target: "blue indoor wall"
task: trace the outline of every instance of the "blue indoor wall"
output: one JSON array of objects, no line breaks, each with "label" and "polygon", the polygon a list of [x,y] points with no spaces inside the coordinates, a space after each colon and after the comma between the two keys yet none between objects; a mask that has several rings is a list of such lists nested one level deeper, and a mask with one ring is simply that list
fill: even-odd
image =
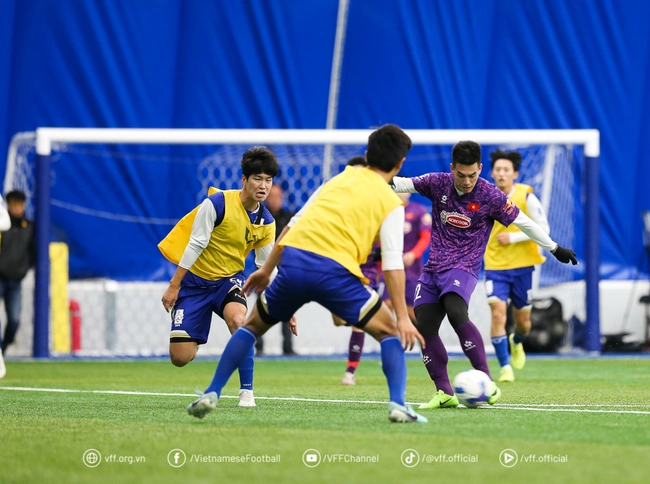
[{"label": "blue indoor wall", "polygon": [[[391,122],[406,128],[597,128],[601,131],[600,192],[602,275],[606,278],[633,278],[642,251],[640,210],[650,209],[650,192],[645,185],[650,176],[645,143],[650,137],[650,2],[644,0],[445,0],[350,0],[337,123],[338,128],[367,128]],[[0,0],[0,153],[5,153],[12,134],[45,126],[213,128],[325,128],[338,0],[245,0],[68,0]],[[80,160],[78,165],[60,165],[52,192],[54,199],[79,206],[142,218],[178,218],[196,203],[196,187],[185,187],[189,167],[181,163],[147,165],[127,162],[91,165]],[[170,227],[86,218],[79,229],[62,206],[52,206],[54,236],[71,244],[72,277],[103,276],[121,279],[164,279],[170,273],[154,246]],[[203,157],[203,147],[156,147],[144,155]],[[90,244],[83,231],[93,231],[106,245]],[[123,249],[113,241],[114,233],[133,243]],[[445,160],[430,169],[446,169]],[[104,148],[121,152],[122,146]],[[144,196],[154,190],[160,197]]]}]

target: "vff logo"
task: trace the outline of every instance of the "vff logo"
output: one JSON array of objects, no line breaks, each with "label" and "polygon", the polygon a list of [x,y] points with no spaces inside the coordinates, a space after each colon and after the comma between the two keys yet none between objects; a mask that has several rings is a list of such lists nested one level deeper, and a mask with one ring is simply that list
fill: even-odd
[{"label": "vff logo", "polygon": [[174,310],[174,325],[179,327],[182,323],[184,316],[184,309],[176,309],[178,310]]}]

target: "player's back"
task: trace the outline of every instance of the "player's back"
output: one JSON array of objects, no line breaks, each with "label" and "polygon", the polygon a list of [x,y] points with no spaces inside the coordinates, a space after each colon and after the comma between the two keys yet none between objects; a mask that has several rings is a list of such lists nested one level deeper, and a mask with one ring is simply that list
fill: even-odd
[{"label": "player's back", "polygon": [[365,262],[378,235],[381,224],[387,215],[403,203],[381,176],[370,169],[349,167],[324,185],[318,195],[308,207],[300,219],[281,241],[280,245],[294,247],[330,258],[347,268],[352,273],[362,277],[359,266]]}]

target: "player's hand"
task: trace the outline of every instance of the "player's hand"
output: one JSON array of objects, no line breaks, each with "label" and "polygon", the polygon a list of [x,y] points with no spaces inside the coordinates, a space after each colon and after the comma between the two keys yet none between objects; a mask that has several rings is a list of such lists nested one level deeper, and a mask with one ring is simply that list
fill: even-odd
[{"label": "player's hand", "polygon": [[420,342],[423,349],[425,345],[424,339],[417,329],[408,317],[402,319],[398,319],[397,323],[397,327],[400,337],[403,346],[406,351],[410,350],[414,348],[416,339]]},{"label": "player's hand", "polygon": [[496,236],[496,238],[497,242],[501,245],[506,245],[510,244],[510,233],[501,233]]},{"label": "player's hand", "polygon": [[163,306],[168,313],[174,306],[177,300],[180,287],[170,284],[163,295],[162,300]]},{"label": "player's hand", "polygon": [[571,262],[573,266],[578,264],[575,253],[572,249],[564,248],[558,245],[557,248],[551,252],[554,255],[556,259],[563,263],[567,264]]},{"label": "player's hand", "polygon": [[247,280],[242,289],[246,295],[250,295],[254,292],[259,293],[263,291],[270,283],[270,274],[261,269],[258,269],[249,276]]},{"label": "player's hand", "polygon": [[288,323],[288,326],[291,332],[292,333],[296,336],[298,336],[297,321],[295,315],[293,315],[290,319]]},{"label": "player's hand", "polygon": [[407,268],[411,267],[414,263],[416,259],[415,255],[411,252],[407,252],[403,254],[403,261],[405,268]]}]

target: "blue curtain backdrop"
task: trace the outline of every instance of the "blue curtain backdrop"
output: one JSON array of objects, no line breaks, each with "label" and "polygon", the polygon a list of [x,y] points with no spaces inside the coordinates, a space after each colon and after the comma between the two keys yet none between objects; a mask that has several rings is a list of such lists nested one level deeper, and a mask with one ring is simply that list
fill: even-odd
[{"label": "blue curtain backdrop", "polygon": [[[600,202],[602,255],[601,273],[606,278],[632,278],[642,250],[640,210],[650,209],[650,163],[645,159],[650,129],[650,6],[648,0],[433,0],[351,0],[342,69],[337,128],[367,128],[391,122],[406,128],[598,128],[601,133]],[[5,153],[12,134],[41,126],[205,128],[325,128],[338,0],[249,0],[236,2],[225,0],[0,0],[0,153]],[[87,163],[80,157],[59,166],[51,194],[59,201],[131,217],[179,218],[196,203],[196,189],[182,184],[190,169],[182,160],[205,153],[202,147],[159,147],[143,149],[148,162]],[[52,206],[53,237],[70,242],[72,277],[103,276],[124,279],[164,279],[169,273],[155,246],[170,227],[88,217],[80,224],[70,224],[68,214],[62,206]],[[92,231],[103,243],[89,243],[83,232]],[[178,163],[155,163],[156,157],[177,157]],[[121,154],[123,146],[102,147]],[[4,173],[4,156],[0,156],[0,173]]]}]

